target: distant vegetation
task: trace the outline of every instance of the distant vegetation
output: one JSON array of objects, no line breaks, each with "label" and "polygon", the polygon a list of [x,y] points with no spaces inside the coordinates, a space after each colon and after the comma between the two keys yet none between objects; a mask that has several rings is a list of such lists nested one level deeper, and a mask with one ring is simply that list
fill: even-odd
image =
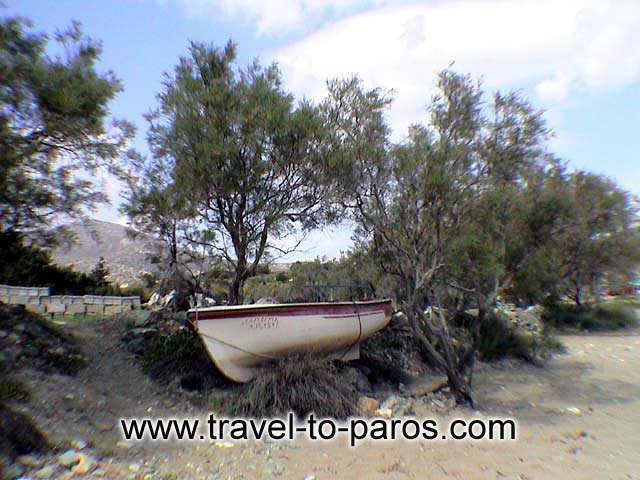
[{"label": "distant vegetation", "polygon": [[638,325],[638,319],[637,308],[632,304],[626,304],[622,302],[613,302],[594,305],[583,305],[560,303],[549,306],[545,314],[544,319],[545,323],[550,326],[557,329],[575,329],[593,331],[601,331],[614,330],[634,327]]}]

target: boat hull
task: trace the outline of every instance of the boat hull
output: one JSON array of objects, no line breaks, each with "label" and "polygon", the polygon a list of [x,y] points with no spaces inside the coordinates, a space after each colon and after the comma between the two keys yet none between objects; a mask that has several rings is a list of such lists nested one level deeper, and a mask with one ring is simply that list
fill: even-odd
[{"label": "boat hull", "polygon": [[390,300],[376,300],[378,301],[331,303],[253,305],[209,308],[189,311],[188,318],[202,339],[210,356],[220,371],[229,378],[237,382],[244,383],[253,379],[259,367],[263,364],[294,353],[313,352],[344,360],[352,360],[359,357],[359,343],[369,337],[389,323],[392,309]]}]

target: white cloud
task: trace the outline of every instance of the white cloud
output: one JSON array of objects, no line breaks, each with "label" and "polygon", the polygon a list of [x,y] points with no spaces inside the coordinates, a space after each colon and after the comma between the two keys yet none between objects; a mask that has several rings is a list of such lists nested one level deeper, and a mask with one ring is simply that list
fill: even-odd
[{"label": "white cloud", "polygon": [[565,99],[568,93],[571,82],[571,78],[566,73],[558,73],[558,74],[539,83],[536,87],[536,92],[543,101],[552,102],[560,101]]},{"label": "white cloud", "polygon": [[533,88],[543,105],[560,101],[575,92],[613,88],[632,84],[640,79],[640,2],[595,0],[558,2],[554,0],[526,0],[510,2],[498,0],[460,0],[455,2],[385,7],[348,17],[271,54],[279,62],[289,86],[298,94],[318,98],[325,93],[325,79],[357,74],[368,84],[395,89],[396,99],[390,118],[396,128],[403,129],[410,123],[419,120],[432,90],[436,73],[454,62],[456,70],[482,77],[487,88]]},{"label": "white cloud", "polygon": [[[256,25],[259,34],[279,34],[292,30],[298,30],[311,25],[317,25],[321,19],[327,16],[343,15],[363,7],[382,3],[383,0],[178,0],[188,15],[197,16],[214,14],[218,12],[234,18],[238,18]],[[165,0],[157,0],[164,3]]]}]

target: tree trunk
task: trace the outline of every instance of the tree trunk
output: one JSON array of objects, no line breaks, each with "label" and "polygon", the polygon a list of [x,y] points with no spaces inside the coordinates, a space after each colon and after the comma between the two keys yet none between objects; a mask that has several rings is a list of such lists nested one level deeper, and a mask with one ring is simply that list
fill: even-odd
[{"label": "tree trunk", "polygon": [[[417,308],[411,307],[406,309],[410,315],[412,327],[419,347],[419,352],[424,361],[428,364],[433,366],[442,372],[447,376],[448,384],[449,388],[459,404],[468,404],[473,407],[474,404],[471,392],[470,378],[465,375],[467,371],[468,362],[465,361],[465,355],[456,355],[460,352],[454,352],[454,347],[449,336],[440,335],[442,343],[449,342],[449,345],[441,345],[445,350],[445,355],[441,354],[430,340],[421,329]],[[475,355],[475,344],[467,354]],[[449,349],[448,354],[446,349]]]},{"label": "tree trunk", "polygon": [[229,305],[242,305],[244,302],[244,285],[247,277],[246,272],[236,272],[236,274],[233,281],[229,287],[229,295],[228,301]]}]

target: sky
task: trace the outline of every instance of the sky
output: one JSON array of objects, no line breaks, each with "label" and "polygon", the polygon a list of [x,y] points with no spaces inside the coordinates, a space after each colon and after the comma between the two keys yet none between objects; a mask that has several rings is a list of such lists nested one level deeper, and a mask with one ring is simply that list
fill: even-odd
[{"label": "sky", "polygon": [[[132,146],[147,155],[145,114],[156,105],[155,96],[160,90],[164,72],[171,71],[180,56],[185,54],[190,40],[208,42],[220,47],[232,38],[238,45],[238,64],[245,65],[258,56],[263,64],[278,62],[286,85],[298,98],[320,99],[324,96],[326,79],[358,75],[367,85],[393,89],[395,101],[388,116],[396,138],[402,138],[409,124],[425,121],[425,106],[433,93],[436,74],[448,66],[482,80],[486,91],[517,90],[546,112],[545,117],[554,134],[550,149],[574,168],[603,173],[637,196],[640,192],[640,1],[610,0],[454,0],[450,1],[322,0],[79,0],[8,0],[3,15],[19,15],[32,19],[36,30],[52,33],[69,25],[72,19],[81,21],[85,34],[104,43],[100,70],[114,70],[125,89],[111,105],[111,115],[132,121],[139,129]],[[292,260],[337,255],[350,246],[350,227],[344,226],[312,233],[302,245],[302,251],[285,259]],[[109,178],[102,177],[102,187],[111,198],[113,205],[101,207],[93,216],[103,220],[127,223],[118,213],[120,186]]]}]

